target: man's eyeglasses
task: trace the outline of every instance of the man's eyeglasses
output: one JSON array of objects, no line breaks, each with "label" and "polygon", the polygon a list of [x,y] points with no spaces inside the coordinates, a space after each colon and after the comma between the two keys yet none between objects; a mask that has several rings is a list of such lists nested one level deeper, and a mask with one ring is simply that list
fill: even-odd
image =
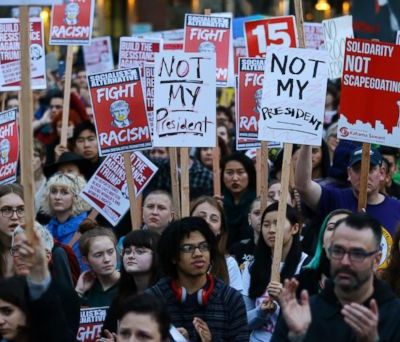
[{"label": "man's eyeglasses", "polygon": [[13,216],[14,212],[16,213],[17,217],[21,218],[24,217],[25,213],[24,207],[19,207],[15,208],[7,206],[1,208],[0,211],[3,217],[9,218]]},{"label": "man's eyeglasses", "polygon": [[198,249],[199,249],[200,252],[207,252],[210,250],[210,246],[207,242],[203,242],[197,245],[191,244],[184,244],[179,247],[179,248],[181,252],[190,254],[194,254],[195,250]]},{"label": "man's eyeglasses", "polygon": [[347,250],[341,247],[335,246],[328,248],[330,258],[336,260],[342,260],[345,255],[346,254],[347,254],[351,262],[359,263],[363,262],[366,258],[371,256],[377,253],[380,250],[371,251],[373,252],[368,252],[362,249],[353,249]]}]

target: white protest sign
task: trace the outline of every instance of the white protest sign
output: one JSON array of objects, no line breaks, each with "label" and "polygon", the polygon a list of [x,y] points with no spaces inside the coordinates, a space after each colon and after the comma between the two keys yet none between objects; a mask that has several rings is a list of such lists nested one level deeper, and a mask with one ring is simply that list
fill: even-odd
[{"label": "white protest sign", "polygon": [[62,4],[64,0],[3,0],[0,2],[0,6],[9,6],[20,5],[18,6],[27,5],[47,5]]},{"label": "white protest sign", "polygon": [[396,44],[399,45],[400,45],[400,31],[397,31]]},{"label": "white protest sign", "polygon": [[[128,190],[124,165],[124,157],[120,154],[112,154],[107,157],[96,171],[80,194],[81,197],[102,215],[114,226],[116,225],[129,209],[130,205]],[[150,181],[158,169],[152,162],[139,152],[132,152],[131,159],[132,171],[136,197],[140,194]]]},{"label": "white protest sign", "polygon": [[343,16],[336,18],[322,21],[325,39],[325,47],[329,54],[329,78],[334,79],[341,78],[343,69],[343,65],[345,46],[345,42],[346,38],[353,38],[354,36],[352,22],[352,16]]},{"label": "white protest sign", "polygon": [[265,73],[263,88],[262,106],[260,115],[258,140],[262,140],[311,145],[321,145],[328,71],[328,56],[327,51],[270,46],[266,56]]},{"label": "white protest sign", "polygon": [[112,50],[111,39],[110,36],[93,38],[92,39],[90,45],[83,45],[83,55],[85,63],[85,68],[88,74],[99,73],[99,72],[110,71],[114,69],[114,64]]},{"label": "white protest sign", "polygon": [[304,22],[303,26],[304,30],[305,46],[305,48],[320,50],[326,49],[325,48],[324,37],[324,33],[322,24],[320,23]]},{"label": "white protest sign", "polygon": [[216,80],[215,76],[216,68],[216,60],[215,53],[189,53],[174,51],[172,52],[164,52],[156,55],[155,66],[155,82],[154,109],[155,117],[153,133],[153,140],[154,146],[165,147],[216,147]]}]

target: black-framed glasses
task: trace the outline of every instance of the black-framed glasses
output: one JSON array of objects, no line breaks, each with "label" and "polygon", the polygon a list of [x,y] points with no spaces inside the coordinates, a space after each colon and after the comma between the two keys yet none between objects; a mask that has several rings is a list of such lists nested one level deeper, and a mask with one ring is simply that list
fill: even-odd
[{"label": "black-framed glasses", "polygon": [[9,218],[13,216],[14,212],[15,212],[18,218],[20,218],[24,217],[25,213],[25,211],[24,207],[16,207],[16,208],[8,206],[6,206],[1,208],[0,207],[0,211],[3,217]]},{"label": "black-framed glasses", "polygon": [[203,242],[197,245],[191,244],[184,244],[179,247],[180,251],[184,253],[193,254],[197,248],[200,252],[205,253],[203,252],[207,252],[210,250],[210,246],[207,242]]},{"label": "black-framed glasses", "polygon": [[330,258],[336,260],[342,260],[345,255],[347,254],[351,262],[359,263],[363,262],[366,258],[371,256],[380,251],[378,250],[368,252],[362,249],[353,249],[347,250],[341,247],[335,246],[333,246],[328,249]]}]

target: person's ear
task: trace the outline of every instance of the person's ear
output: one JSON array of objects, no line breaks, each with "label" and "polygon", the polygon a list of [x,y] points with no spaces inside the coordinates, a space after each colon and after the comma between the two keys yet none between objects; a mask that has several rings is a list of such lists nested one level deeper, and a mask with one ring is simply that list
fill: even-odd
[{"label": "person's ear", "polygon": [[300,224],[298,223],[294,223],[296,224],[292,225],[291,230],[291,235],[294,235],[298,233],[300,228]]}]

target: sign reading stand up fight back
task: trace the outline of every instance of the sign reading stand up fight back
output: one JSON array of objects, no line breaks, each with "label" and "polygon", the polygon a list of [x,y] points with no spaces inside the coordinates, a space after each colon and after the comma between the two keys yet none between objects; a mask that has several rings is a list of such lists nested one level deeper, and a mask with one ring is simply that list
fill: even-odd
[{"label": "sign reading stand up fight back", "polygon": [[152,147],[151,138],[146,112],[139,68],[134,68],[89,75],[88,80],[97,133],[99,148],[99,154],[103,156],[114,153],[140,150]]},{"label": "sign reading stand up fight back", "polygon": [[263,140],[310,145],[321,145],[328,71],[328,54],[324,51],[270,46],[268,50],[265,67],[262,104],[259,125],[259,140]]},{"label": "sign reading stand up fight back", "polygon": [[12,183],[16,181],[18,159],[19,143],[18,136],[17,113],[17,109],[16,108],[0,113],[0,184]]},{"label": "sign reading stand up fight back", "polygon": [[357,39],[347,39],[346,45],[342,83],[339,124],[338,129],[338,138],[379,144],[391,146],[400,147],[400,45]]},{"label": "sign reading stand up fight back", "polygon": [[215,72],[216,66],[215,53],[187,53],[175,51],[177,52],[164,52],[156,55],[155,68],[155,86],[154,107],[155,117],[153,133],[154,146],[163,147],[216,147],[216,87]]},{"label": "sign reading stand up fight back", "polygon": [[[20,25],[18,19],[10,18],[8,19],[0,19],[0,91],[19,91],[21,79],[21,67],[20,56],[21,52],[20,35]],[[46,89],[46,78],[45,55],[43,32],[43,24],[40,18],[30,18],[30,47],[31,69],[31,85],[32,89]]]},{"label": "sign reading stand up fight back", "polygon": [[95,5],[94,0],[66,0],[62,5],[54,5],[52,9],[50,32],[50,38],[49,45],[89,45],[92,34],[94,11],[94,7]]}]

